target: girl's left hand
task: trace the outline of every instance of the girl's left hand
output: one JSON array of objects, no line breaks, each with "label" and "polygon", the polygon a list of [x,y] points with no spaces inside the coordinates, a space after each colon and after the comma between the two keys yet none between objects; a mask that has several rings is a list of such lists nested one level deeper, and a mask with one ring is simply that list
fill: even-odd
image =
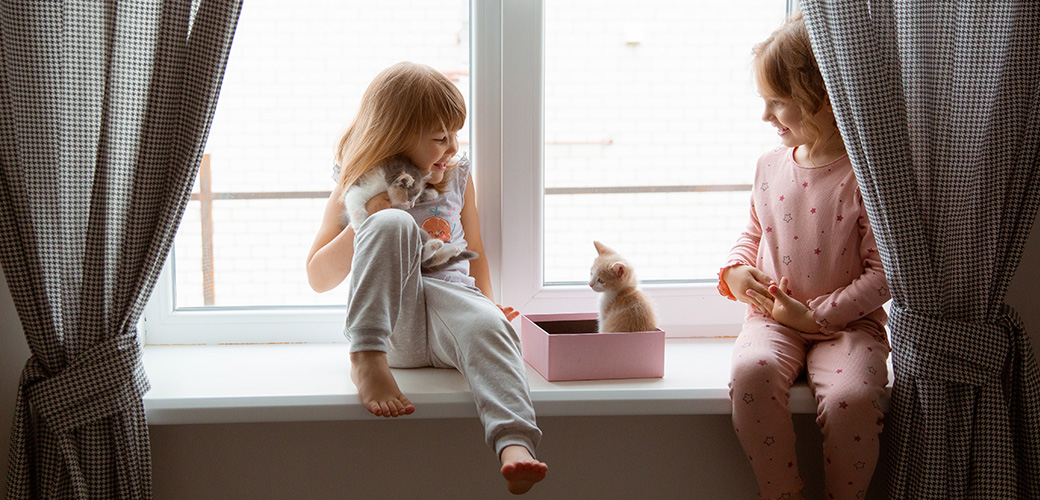
[{"label": "girl's left hand", "polygon": [[509,322],[516,318],[520,313],[512,307],[505,307],[499,304],[496,304],[506,317]]},{"label": "girl's left hand", "polygon": [[769,287],[769,291],[773,298],[773,304],[771,315],[775,320],[784,325],[806,333],[820,333],[820,326],[815,320],[812,313],[806,305],[787,295],[786,291],[789,283],[787,277],[782,277],[778,286],[774,284]]}]

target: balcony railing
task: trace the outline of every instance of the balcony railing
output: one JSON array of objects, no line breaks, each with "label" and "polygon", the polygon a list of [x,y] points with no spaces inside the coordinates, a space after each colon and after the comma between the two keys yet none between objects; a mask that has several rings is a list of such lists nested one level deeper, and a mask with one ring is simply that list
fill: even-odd
[{"label": "balcony railing", "polygon": [[[205,153],[199,169],[198,178],[199,192],[192,194],[190,201],[200,201],[202,254],[203,292],[204,305],[209,306],[215,305],[214,257],[213,240],[213,202],[219,200],[239,200],[316,199],[324,199],[329,197],[332,191],[298,191],[230,192],[213,192],[211,186],[211,174],[210,155]],[[753,187],[749,184],[721,184],[715,185],[619,186],[585,187],[566,187],[546,188],[544,195],[622,194],[643,193],[735,192],[748,192]],[[609,145],[614,142],[608,139],[603,141],[547,141],[546,144],[559,145]]]}]

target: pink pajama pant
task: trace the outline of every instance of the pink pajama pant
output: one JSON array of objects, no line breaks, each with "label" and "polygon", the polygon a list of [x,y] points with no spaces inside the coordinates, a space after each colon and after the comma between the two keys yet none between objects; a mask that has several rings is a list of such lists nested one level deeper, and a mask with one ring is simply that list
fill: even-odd
[{"label": "pink pajama pant", "polygon": [[778,324],[773,319],[755,315],[746,321],[734,347],[730,392],[734,428],[759,482],[759,495],[764,499],[781,499],[801,490],[803,483],[798,471],[793,424],[788,402],[789,390],[794,381],[804,370],[817,402],[817,420],[823,434],[826,499],[863,499],[878,460],[879,448],[878,436],[882,428],[881,398],[888,381],[886,361],[889,351],[883,332],[868,325],[864,331],[854,327],[830,336],[808,335]]}]

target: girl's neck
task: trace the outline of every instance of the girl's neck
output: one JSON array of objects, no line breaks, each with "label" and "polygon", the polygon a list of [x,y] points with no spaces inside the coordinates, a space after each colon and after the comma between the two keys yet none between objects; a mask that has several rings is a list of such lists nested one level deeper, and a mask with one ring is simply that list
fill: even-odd
[{"label": "girl's neck", "polygon": [[825,140],[817,143],[816,147],[811,150],[809,144],[797,146],[794,152],[794,159],[800,165],[807,167],[817,167],[829,164],[839,159],[847,154],[844,143],[840,134],[835,130],[833,134]]}]

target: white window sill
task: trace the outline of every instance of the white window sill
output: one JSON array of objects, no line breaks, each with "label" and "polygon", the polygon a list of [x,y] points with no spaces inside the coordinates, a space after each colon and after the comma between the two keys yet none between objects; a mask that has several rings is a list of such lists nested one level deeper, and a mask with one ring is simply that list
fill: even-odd
[{"label": "white window sill", "polygon": [[[349,377],[349,346],[345,344],[301,344],[295,345],[145,346],[144,363],[152,388],[143,398],[149,425],[220,423],[346,420],[374,418],[360,403]],[[664,377],[660,379],[638,379],[562,382],[548,382],[527,365],[532,398],[538,416],[730,414],[728,387],[733,339],[667,339]],[[407,418],[466,418],[477,416],[467,384],[456,370],[425,368],[393,370],[399,385],[418,410]],[[816,413],[814,398],[803,381],[791,388],[790,407],[796,413]]]}]

